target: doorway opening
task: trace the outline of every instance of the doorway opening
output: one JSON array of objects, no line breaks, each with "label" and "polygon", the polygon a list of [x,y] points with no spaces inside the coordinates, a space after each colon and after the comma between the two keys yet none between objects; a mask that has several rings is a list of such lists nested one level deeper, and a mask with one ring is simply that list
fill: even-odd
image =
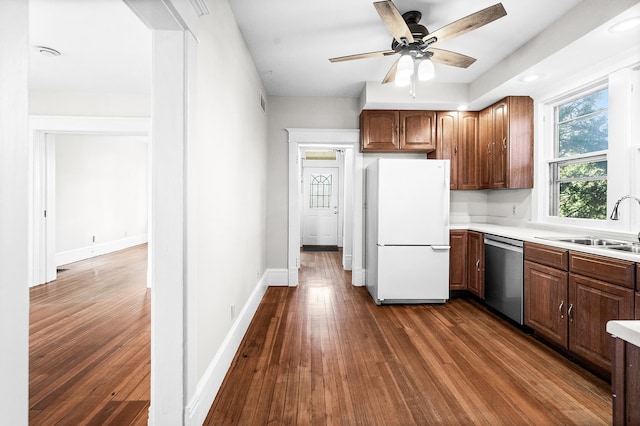
[{"label": "doorway opening", "polygon": [[[363,285],[362,256],[362,169],[363,157],[359,150],[359,129],[287,129],[289,136],[289,163],[288,286],[298,285],[298,271],[300,264],[300,252],[305,242],[305,232],[310,228],[316,235],[310,237],[333,238],[333,229],[336,233],[336,246],[342,246],[342,259],[343,269],[352,270],[352,285]],[[333,151],[340,152],[334,163],[321,163],[328,160],[306,160],[306,151]],[[315,217],[315,228],[304,220],[311,220],[309,215],[305,215],[304,204],[313,205],[323,205],[315,211],[325,217]],[[308,245],[327,246],[328,239],[315,239],[319,244]],[[312,189],[313,179],[310,175],[316,175],[316,192]],[[330,169],[337,166],[338,170],[316,170],[313,174],[310,169]],[[309,169],[306,185],[304,170]],[[338,171],[341,163],[343,172]],[[331,193],[327,193],[327,188],[338,188],[330,189]],[[336,177],[339,182],[335,186]]]}]

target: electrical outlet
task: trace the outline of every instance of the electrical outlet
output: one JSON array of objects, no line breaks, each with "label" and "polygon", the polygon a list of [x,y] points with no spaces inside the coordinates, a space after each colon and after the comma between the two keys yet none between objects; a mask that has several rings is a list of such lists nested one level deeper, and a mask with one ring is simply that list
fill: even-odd
[{"label": "electrical outlet", "polygon": [[235,306],[233,303],[230,308],[231,320],[234,320],[235,318],[236,313],[235,310]]},{"label": "electrical outlet", "polygon": [[517,205],[513,205],[512,208],[512,215],[515,216],[516,216],[517,212]]}]

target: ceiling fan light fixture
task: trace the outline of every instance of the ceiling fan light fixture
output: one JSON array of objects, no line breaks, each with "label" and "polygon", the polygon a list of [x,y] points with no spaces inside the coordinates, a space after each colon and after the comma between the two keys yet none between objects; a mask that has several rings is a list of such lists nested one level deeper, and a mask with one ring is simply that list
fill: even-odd
[{"label": "ceiling fan light fixture", "polygon": [[406,77],[407,81],[414,71],[414,65],[413,58],[408,54],[403,54],[398,62],[396,73],[396,80],[400,79],[404,80]]},{"label": "ceiling fan light fixture", "polygon": [[427,58],[420,61],[418,68],[418,79],[421,81],[426,81],[434,78],[435,74],[435,70],[433,62]]}]

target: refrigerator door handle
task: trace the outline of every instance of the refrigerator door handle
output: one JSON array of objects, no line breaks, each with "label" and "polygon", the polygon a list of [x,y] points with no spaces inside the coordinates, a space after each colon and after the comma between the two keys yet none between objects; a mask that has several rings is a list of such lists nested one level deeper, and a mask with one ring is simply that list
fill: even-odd
[{"label": "refrigerator door handle", "polygon": [[438,246],[440,245],[433,245],[431,246],[432,250],[437,251],[445,251],[450,249],[450,246],[448,245]]}]

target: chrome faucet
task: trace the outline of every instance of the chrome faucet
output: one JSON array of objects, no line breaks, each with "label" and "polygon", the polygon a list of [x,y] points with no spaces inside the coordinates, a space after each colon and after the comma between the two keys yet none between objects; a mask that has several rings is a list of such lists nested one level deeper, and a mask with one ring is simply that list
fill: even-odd
[{"label": "chrome faucet", "polygon": [[[619,203],[625,199],[633,199],[637,201],[640,206],[640,198],[637,197],[632,195],[626,195],[617,200],[616,202],[613,209],[611,214],[610,217],[611,220],[619,220]],[[640,243],[640,231],[638,234],[638,239]]]}]

